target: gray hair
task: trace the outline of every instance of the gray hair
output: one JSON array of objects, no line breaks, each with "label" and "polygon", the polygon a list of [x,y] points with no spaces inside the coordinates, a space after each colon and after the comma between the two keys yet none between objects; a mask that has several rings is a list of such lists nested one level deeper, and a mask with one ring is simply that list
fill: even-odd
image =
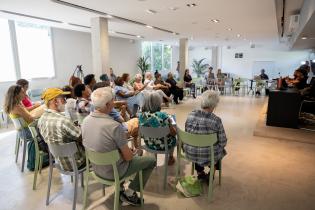
[{"label": "gray hair", "polygon": [[162,99],[160,95],[156,92],[151,92],[147,94],[146,93],[144,99],[144,103],[142,107],[142,111],[145,112],[149,112],[153,113],[161,110]]},{"label": "gray hair", "polygon": [[94,91],[93,92],[91,95],[91,99],[93,106],[94,104],[95,109],[103,108],[104,106],[114,98],[114,95],[111,88],[109,87],[102,87],[104,88],[99,88]]},{"label": "gray hair", "polygon": [[219,93],[216,91],[210,90],[208,90],[204,92],[201,97],[201,108],[205,109],[206,108],[215,108],[217,105],[219,101]]},{"label": "gray hair", "polygon": [[148,79],[150,76],[152,79],[152,73],[148,71],[148,72],[145,73],[145,79]]},{"label": "gray hair", "polygon": [[138,74],[135,75],[135,79],[142,79],[142,75],[138,73]]}]

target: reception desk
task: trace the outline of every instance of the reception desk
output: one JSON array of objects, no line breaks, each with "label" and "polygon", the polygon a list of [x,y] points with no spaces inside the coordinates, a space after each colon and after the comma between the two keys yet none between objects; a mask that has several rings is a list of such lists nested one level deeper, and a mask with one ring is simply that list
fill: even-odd
[{"label": "reception desk", "polygon": [[294,89],[288,89],[286,90],[270,90],[269,95],[268,107],[266,124],[269,126],[273,126],[291,128],[298,128],[299,115],[300,107],[302,99],[300,94],[298,90]]}]

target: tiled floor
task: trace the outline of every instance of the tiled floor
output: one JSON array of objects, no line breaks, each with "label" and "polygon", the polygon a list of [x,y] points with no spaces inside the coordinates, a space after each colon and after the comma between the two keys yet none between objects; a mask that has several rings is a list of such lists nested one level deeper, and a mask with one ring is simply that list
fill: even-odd
[{"label": "tiled floor", "polygon": [[[218,181],[216,177],[213,201],[209,204],[206,199],[206,195],[194,198],[184,198],[169,188],[165,193],[162,188],[163,156],[158,156],[159,166],[153,173],[145,189],[145,204],[144,209],[157,210],[176,209],[181,210],[216,209],[250,209],[281,209],[308,210],[315,209],[315,145],[257,137],[253,137],[253,131],[265,99],[249,97],[228,97],[221,97],[221,101],[215,112],[222,118],[228,138],[227,150],[228,154],[223,161],[223,178],[222,187],[218,186]],[[46,208],[45,203],[47,184],[47,169],[43,170],[38,179],[38,187],[36,191],[32,190],[33,173],[27,170],[23,173],[20,172],[20,161],[15,165],[14,158],[14,150],[15,136],[14,132],[0,133],[0,209],[26,209],[31,210],[54,209],[71,209],[73,192],[73,188],[69,177],[61,176],[55,170],[53,181],[51,204]],[[103,197],[99,185],[93,183],[90,187],[89,200],[89,209],[105,210],[113,208],[113,201],[112,188],[107,189],[107,196]],[[167,112],[175,114],[180,127],[183,126],[187,115],[194,107],[198,107],[199,100],[187,99],[184,103],[167,109]],[[79,188],[79,192],[77,204],[77,210],[82,208],[82,188]],[[184,173],[189,174],[190,164],[182,163],[185,169]],[[170,167],[170,176],[174,176],[174,167]],[[132,207],[124,207],[121,209],[139,209]]]}]

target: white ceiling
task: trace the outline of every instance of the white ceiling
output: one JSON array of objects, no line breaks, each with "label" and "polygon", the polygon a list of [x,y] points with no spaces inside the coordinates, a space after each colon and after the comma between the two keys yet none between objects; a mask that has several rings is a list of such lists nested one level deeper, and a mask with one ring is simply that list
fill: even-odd
[{"label": "white ceiling", "polygon": [[[75,4],[121,17],[133,20],[179,33],[179,35],[168,33],[115,19],[109,19],[109,30],[144,36],[144,40],[163,41],[175,44],[182,37],[189,38],[194,37],[190,42],[191,45],[211,46],[216,45],[229,46],[250,45],[251,42],[257,45],[267,47],[279,45],[275,4],[274,0],[193,0],[189,1],[179,0],[75,0],[64,0],[66,1]],[[5,10],[34,16],[59,20],[66,23],[73,23],[86,26],[90,26],[90,18],[100,16],[97,14],[57,4],[49,0],[0,0],[0,10]],[[54,26],[78,30],[89,31],[87,29],[70,26],[63,24],[51,24]],[[1,12],[1,16],[12,18],[19,18],[14,15],[9,15]],[[197,3],[196,7],[190,8],[185,5],[188,3]],[[150,14],[145,11],[151,9],[158,12],[155,14]],[[219,19],[220,23],[216,24],[210,21],[210,19]],[[170,10],[169,7],[178,7],[178,10],[174,11]],[[242,34],[240,38],[235,37],[238,34]],[[227,28],[232,28],[232,31],[228,31]],[[122,37],[130,38],[127,35]]]}]

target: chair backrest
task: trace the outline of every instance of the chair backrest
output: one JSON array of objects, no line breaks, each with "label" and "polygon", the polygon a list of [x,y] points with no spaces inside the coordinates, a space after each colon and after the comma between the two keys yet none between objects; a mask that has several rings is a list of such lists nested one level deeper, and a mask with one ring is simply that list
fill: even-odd
[{"label": "chair backrest", "polygon": [[23,130],[21,129],[25,128],[26,123],[24,119],[20,117],[15,118],[10,116],[11,119],[13,123],[16,130]]},{"label": "chair backrest", "polygon": [[214,145],[217,141],[217,133],[205,134],[194,134],[188,133],[182,130],[178,127],[177,128],[178,137],[181,143],[184,143],[192,146],[201,147],[209,147]]},{"label": "chair backrest", "polygon": [[168,126],[164,127],[157,127],[159,128],[149,127],[139,126],[140,137],[141,136],[143,136],[149,138],[159,138],[166,137],[170,132],[170,130]]},{"label": "chair backrest", "polygon": [[74,155],[78,150],[77,146],[75,142],[69,142],[71,143],[58,144],[52,143],[48,143],[49,150],[50,152],[55,158],[60,157],[70,157],[68,158],[74,157]]},{"label": "chair backrest", "polygon": [[119,160],[120,156],[118,150],[114,150],[110,152],[98,152],[92,151],[86,148],[85,147],[86,157],[91,163],[98,165],[115,165],[118,160]]}]

